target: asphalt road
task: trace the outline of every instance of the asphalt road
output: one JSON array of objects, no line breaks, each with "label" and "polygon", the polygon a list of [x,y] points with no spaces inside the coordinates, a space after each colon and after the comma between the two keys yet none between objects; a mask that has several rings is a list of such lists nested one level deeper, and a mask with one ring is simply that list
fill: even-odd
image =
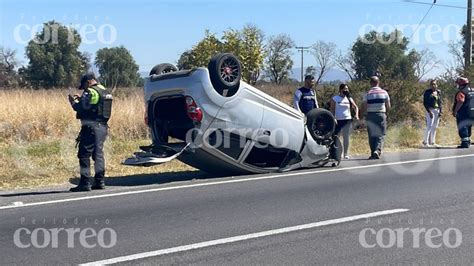
[{"label": "asphalt road", "polygon": [[67,188],[59,187],[30,191],[0,191],[0,265],[21,264],[36,265],[96,263],[116,262],[126,264],[204,264],[208,265],[237,264],[368,264],[395,263],[474,264],[474,230],[474,150],[439,149],[403,154],[387,154],[383,160],[373,161],[358,159],[346,161],[338,168],[327,168],[278,174],[233,177],[207,178],[201,173],[184,173],[189,177],[177,176],[164,180],[151,177],[145,182],[137,176],[137,187],[133,182],[115,183],[105,191],[88,193],[61,193]]}]

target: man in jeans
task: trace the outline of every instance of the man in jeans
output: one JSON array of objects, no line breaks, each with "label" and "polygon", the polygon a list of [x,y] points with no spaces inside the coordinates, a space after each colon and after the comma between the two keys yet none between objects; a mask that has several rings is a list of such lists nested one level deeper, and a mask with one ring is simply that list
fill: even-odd
[{"label": "man in jeans", "polygon": [[390,98],[387,92],[379,87],[380,82],[377,76],[370,77],[371,88],[363,98],[362,107],[362,111],[367,113],[366,119],[368,132],[368,137],[371,153],[369,159],[380,159],[382,152],[387,126],[387,112],[391,109]]}]

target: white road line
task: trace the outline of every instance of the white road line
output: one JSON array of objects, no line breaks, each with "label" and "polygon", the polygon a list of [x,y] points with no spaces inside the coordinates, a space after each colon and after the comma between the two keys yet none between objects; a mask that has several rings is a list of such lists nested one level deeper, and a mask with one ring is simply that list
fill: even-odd
[{"label": "white road line", "polygon": [[260,238],[264,237],[309,229],[326,226],[350,222],[354,221],[399,213],[408,212],[410,209],[391,209],[393,210],[388,210],[369,213],[329,220],[283,228],[232,237],[219,239],[203,242],[187,245],[164,249],[136,254],[87,263],[79,265],[102,265],[118,263],[142,259],[191,250],[225,244]]},{"label": "white road line", "polygon": [[445,160],[474,157],[473,153],[468,155],[464,155],[454,156],[435,158],[414,160],[399,162],[386,163],[362,166],[358,166],[343,168],[338,168],[316,171],[308,171],[278,174],[258,177],[253,177],[238,179],[219,181],[204,183],[167,187],[121,192],[108,194],[94,195],[72,198],[47,201],[39,202],[25,203],[22,205],[16,205],[0,206],[0,210],[20,208],[69,202],[94,199],[113,197],[146,193],[171,190],[218,185],[236,183],[255,181],[279,178],[284,177],[303,176],[301,175],[316,174],[362,169],[373,168],[384,166],[402,165],[407,164],[426,162]]}]

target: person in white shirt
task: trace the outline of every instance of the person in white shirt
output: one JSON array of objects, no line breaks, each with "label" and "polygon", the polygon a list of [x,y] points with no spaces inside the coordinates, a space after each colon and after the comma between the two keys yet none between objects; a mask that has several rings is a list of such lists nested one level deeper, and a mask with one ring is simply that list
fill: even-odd
[{"label": "person in white shirt", "polygon": [[[359,114],[359,109],[352,97],[351,97],[348,85],[346,84],[341,84],[339,87],[339,94],[333,97],[330,101],[330,109],[337,121],[335,133],[339,137],[342,131],[343,141],[343,153],[345,159],[350,159],[349,152],[350,137],[352,121],[354,119],[359,120],[358,112]],[[355,112],[353,116],[351,111]]]},{"label": "person in white shirt", "polygon": [[430,82],[430,87],[424,92],[423,99],[423,104],[426,110],[425,114],[426,120],[426,128],[424,137],[423,142],[423,146],[436,146],[436,131],[439,125],[440,117],[441,117],[443,101],[441,92],[438,88],[437,81],[432,79]]}]

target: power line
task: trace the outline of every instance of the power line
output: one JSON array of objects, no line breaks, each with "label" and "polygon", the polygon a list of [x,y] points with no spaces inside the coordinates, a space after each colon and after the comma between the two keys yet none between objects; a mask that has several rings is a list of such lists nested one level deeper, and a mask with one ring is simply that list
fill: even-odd
[{"label": "power line", "polygon": [[413,32],[411,37],[410,38],[411,40],[416,33],[423,22],[436,3],[436,0],[434,0],[430,7],[424,16],[421,20],[417,25],[416,29]]},{"label": "power line", "polygon": [[449,5],[443,4],[439,4],[434,1],[434,3],[430,3],[415,1],[407,0],[403,0],[403,2],[417,4],[428,5],[432,5],[436,4],[436,6],[443,7],[453,8],[462,9],[468,9],[467,7],[461,6]]},{"label": "power line", "polygon": [[309,50],[310,46],[305,46],[307,47],[301,46],[294,47],[300,52],[301,52],[301,81],[302,83],[304,79],[303,75],[304,76],[303,72],[304,70],[303,71],[304,65],[304,52]]}]

